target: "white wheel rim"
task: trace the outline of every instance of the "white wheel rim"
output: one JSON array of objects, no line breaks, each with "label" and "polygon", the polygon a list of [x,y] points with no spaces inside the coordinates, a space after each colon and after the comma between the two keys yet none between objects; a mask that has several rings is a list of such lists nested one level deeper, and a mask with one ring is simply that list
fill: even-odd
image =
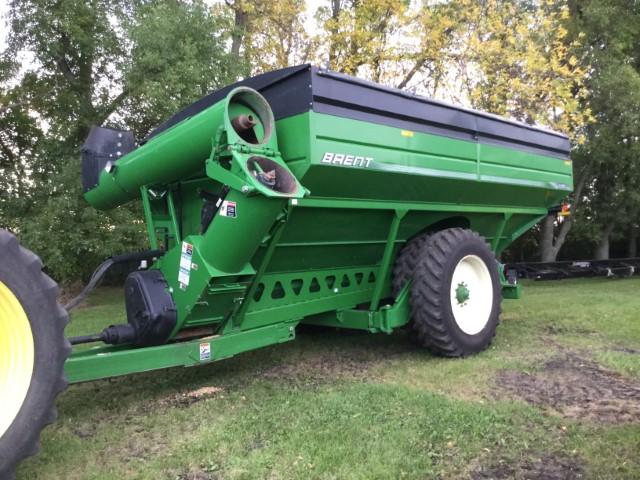
[{"label": "white wheel rim", "polygon": [[489,269],[483,260],[476,255],[467,255],[460,260],[453,271],[450,293],[452,311],[455,322],[462,331],[469,335],[476,335],[486,326],[490,318],[493,302],[493,285]]}]

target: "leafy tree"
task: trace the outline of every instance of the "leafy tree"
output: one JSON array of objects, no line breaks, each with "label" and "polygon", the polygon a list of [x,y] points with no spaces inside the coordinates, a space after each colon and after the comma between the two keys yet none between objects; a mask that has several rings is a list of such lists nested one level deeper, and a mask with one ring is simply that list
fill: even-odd
[{"label": "leafy tree", "polygon": [[138,139],[142,138],[171,115],[197,99],[236,80],[245,69],[228,51],[227,43],[231,29],[231,17],[222,10],[212,9],[200,1],[188,5],[179,1],[145,3],[123,21],[127,41],[132,46],[127,54],[128,60],[122,68],[122,89],[128,93],[123,101],[123,106],[113,120],[134,131]]},{"label": "leafy tree", "polygon": [[544,125],[568,134],[578,143],[584,141],[582,131],[592,118],[589,108],[583,106],[587,91],[584,85],[587,71],[573,52],[579,45],[577,40],[567,41],[568,30],[569,8],[561,3],[549,2],[531,5],[527,2],[488,0],[484,2],[462,0],[468,31],[464,35],[467,39],[463,54],[466,59],[460,77],[472,105],[477,108],[531,124]]},{"label": "leafy tree", "polygon": [[[31,192],[35,185],[26,181],[27,176],[37,176],[41,179],[48,172],[39,170],[31,171],[32,165],[20,159],[33,157],[35,146],[42,140],[42,135],[34,120],[22,107],[19,88],[10,85],[10,79],[14,76],[18,66],[14,60],[6,56],[0,59],[0,228],[7,228],[16,227],[11,223],[11,218],[17,218],[24,209],[24,200]],[[11,211],[11,215],[6,214]]]},{"label": "leafy tree", "polygon": [[321,7],[316,15],[324,27],[324,38],[330,68],[355,76],[361,67],[366,66],[370,68],[370,75],[374,80],[379,80],[383,63],[397,56],[397,50],[401,47],[399,39],[393,37],[399,34],[408,21],[409,3],[403,0],[376,0],[364,2],[359,0],[333,0],[329,7]]},{"label": "leafy tree", "polygon": [[316,45],[305,30],[304,25],[305,0],[225,0],[225,9],[231,12],[234,24],[232,34],[231,53],[242,66],[246,75],[262,73],[271,70],[307,62]]},{"label": "leafy tree", "polygon": [[[63,280],[71,280],[87,272],[95,262],[112,252],[99,251],[97,239],[105,233],[98,228],[100,222],[112,224],[116,241],[122,237],[121,231],[133,222],[135,216],[123,208],[127,220],[115,222],[115,216],[96,213],[98,220],[92,223],[78,224],[78,220],[87,209],[79,190],[79,176],[70,179],[69,171],[79,172],[79,146],[93,123],[102,123],[121,105],[124,95],[111,93],[119,79],[124,57],[124,42],[112,23],[126,6],[123,2],[102,3],[66,0],[58,2],[38,1],[16,1],[11,4],[9,47],[7,54],[16,57],[26,54],[31,61],[25,72],[15,71],[9,81],[19,82],[16,90],[21,115],[34,119],[32,126],[39,134],[30,151],[7,161],[23,168],[22,183],[36,187],[20,194],[16,200],[24,206],[16,217],[13,211],[3,211],[2,215],[28,245],[41,255],[53,275]],[[35,178],[30,172],[46,172],[47,180]],[[88,231],[84,242],[74,241],[78,233]],[[15,138],[10,148],[17,149]]]},{"label": "leafy tree", "polygon": [[[0,220],[43,256],[53,274],[67,281],[87,274],[93,265],[111,253],[140,248],[146,242],[139,207],[130,205],[106,213],[95,211],[85,204],[79,187],[79,149],[92,123],[132,129],[141,139],[168,116],[208,92],[247,75],[309,61],[392,86],[455,101],[532,124],[542,124],[568,133],[576,146],[573,156],[575,174],[574,215],[560,225],[551,217],[514,247],[528,253],[539,247],[542,260],[554,260],[564,244],[595,247],[599,256],[607,257],[609,239],[628,235],[630,252],[636,248],[640,221],[640,168],[638,164],[640,105],[640,5],[635,0],[486,0],[482,1],[328,0],[318,8],[315,18],[321,30],[313,35],[305,30],[304,0],[226,0],[210,6],[202,0],[184,2],[176,0],[12,0],[9,18],[9,49],[0,55]],[[19,58],[29,58],[27,66],[20,68]]]},{"label": "leafy tree", "polygon": [[120,106],[127,93],[122,89],[115,88],[121,79],[124,62],[126,45],[117,20],[130,12],[129,2],[123,1],[106,2],[73,0],[50,1],[46,0],[14,0],[11,4],[10,19],[9,52],[16,56],[21,52],[28,52],[34,63],[25,73],[22,83],[30,107],[47,127],[49,136],[74,146],[80,145],[92,124],[101,124]]},{"label": "leafy tree", "polygon": [[331,69],[367,77],[373,80],[443,98],[451,98],[478,108],[534,124],[544,124],[579,137],[582,128],[590,119],[589,108],[581,108],[581,99],[585,96],[584,81],[586,70],[572,51],[578,41],[567,42],[569,10],[563,3],[542,4],[513,0],[502,1],[498,0],[412,3],[404,0],[336,0],[318,9],[317,18],[324,29],[319,36],[319,59],[328,58]]},{"label": "leafy tree", "polygon": [[422,5],[414,5],[405,0],[374,0],[365,2],[358,0],[332,0],[329,6],[321,6],[316,13],[316,18],[322,29],[316,40],[319,46],[315,60],[322,65],[328,62],[328,68],[350,74],[368,77],[374,81],[401,88],[415,90],[436,96],[440,88],[446,85],[448,80],[447,71],[455,58],[456,34],[465,30],[460,7],[454,2],[426,2]]},{"label": "leafy tree", "polygon": [[[25,72],[3,69],[2,92],[9,92],[8,108],[0,114],[0,121],[13,121],[15,133],[10,130],[1,137],[8,145],[8,152],[0,152],[0,165],[15,172],[20,185],[6,190],[13,203],[25,206],[17,215],[9,208],[0,211],[3,221],[20,234],[22,240],[41,255],[53,275],[62,280],[69,281],[88,274],[99,261],[110,254],[144,247],[144,228],[137,206],[124,206],[109,212],[96,212],[85,203],[80,192],[79,148],[92,124],[109,124],[133,129],[139,137],[146,135],[155,124],[207,92],[235,79],[237,68],[226,48],[230,30],[230,19],[215,12],[202,2],[142,1],[16,0],[11,4],[9,46],[4,59],[26,54],[34,60]],[[35,176],[41,172],[46,174],[47,181]],[[32,129],[32,135],[24,135],[25,129]]]},{"label": "leafy tree", "polygon": [[542,234],[541,257],[545,262],[555,259],[576,220],[594,224],[590,229],[581,228],[576,234],[587,231],[593,234],[589,239],[595,244],[594,257],[609,258],[609,240],[616,226],[625,230],[634,229],[637,223],[639,210],[637,188],[640,176],[637,167],[640,115],[640,5],[632,0],[582,0],[569,2],[570,12],[569,37],[580,40],[581,46],[578,50],[581,63],[591,66],[586,83],[591,95],[588,100],[582,99],[583,107],[592,109],[595,121],[584,130],[586,142],[578,146],[573,154],[575,178],[575,186],[572,208],[575,214],[560,226],[554,225],[553,219],[547,218]]}]

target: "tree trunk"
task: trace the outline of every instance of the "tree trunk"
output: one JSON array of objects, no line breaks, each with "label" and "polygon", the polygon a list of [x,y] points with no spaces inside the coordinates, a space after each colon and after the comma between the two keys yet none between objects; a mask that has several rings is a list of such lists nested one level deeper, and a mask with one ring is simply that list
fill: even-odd
[{"label": "tree trunk", "polygon": [[[336,49],[335,40],[334,36],[337,35],[337,29],[333,28],[330,35],[329,44],[329,50],[328,67],[336,69],[337,54]],[[339,18],[341,10],[341,0],[331,0],[331,18],[337,22]]]},{"label": "tree trunk", "polygon": [[554,224],[555,218],[553,215],[549,215],[542,221],[542,226],[540,246],[540,262],[553,262],[556,260],[557,254],[554,248]]},{"label": "tree trunk", "polygon": [[557,256],[565,241],[569,232],[572,228],[573,220],[581,204],[582,196],[582,191],[589,175],[591,164],[588,164],[582,171],[578,177],[575,186],[573,197],[573,202],[571,216],[565,218],[559,229],[557,237],[555,234],[555,216],[549,215],[543,220],[540,246],[539,250],[540,256],[542,262],[556,262]]},{"label": "tree trunk", "polygon": [[631,226],[630,228],[628,242],[627,255],[630,259],[637,256],[637,247],[638,239],[640,232],[639,228],[636,226]]},{"label": "tree trunk", "polygon": [[248,21],[248,15],[243,7],[242,2],[237,2],[232,5],[234,12],[234,28],[231,36],[232,40],[231,49],[231,54],[239,60],[240,58],[240,50],[245,33]]},{"label": "tree trunk", "polygon": [[539,251],[540,253],[540,260],[543,262],[556,262],[559,251],[560,251],[572,226],[572,217],[566,217],[558,230],[557,237],[555,234],[555,221],[556,217],[553,215],[549,215],[543,220],[542,227],[541,238]]},{"label": "tree trunk", "polygon": [[612,221],[603,229],[600,241],[595,251],[594,258],[597,260],[608,260],[610,253],[610,237],[615,225]]}]

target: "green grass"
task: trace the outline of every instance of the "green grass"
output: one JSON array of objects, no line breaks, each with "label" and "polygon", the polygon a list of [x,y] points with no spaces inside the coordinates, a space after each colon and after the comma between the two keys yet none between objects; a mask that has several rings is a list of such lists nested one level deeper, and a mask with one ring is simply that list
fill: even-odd
[{"label": "green grass", "polygon": [[[23,463],[18,479],[263,479],[471,478],[483,470],[503,478],[516,477],[527,469],[558,465],[577,469],[589,478],[640,478],[640,423],[611,423],[565,418],[546,406],[529,404],[502,391],[496,375],[505,370],[543,374],[546,361],[571,353],[601,364],[632,385],[640,385],[640,295],[640,279],[617,280],[596,279],[526,284],[522,301],[504,301],[503,323],[491,348],[472,358],[453,360],[436,358],[412,346],[403,332],[391,335],[328,331],[301,334],[295,342],[248,353],[221,362],[197,368],[160,371],[70,387],[59,399],[60,420],[43,433],[42,454]],[[121,320],[123,309],[120,289],[102,289],[92,297],[89,304],[75,312],[69,335],[92,332]],[[189,393],[205,387],[216,387],[221,391],[198,401],[189,400]]]}]

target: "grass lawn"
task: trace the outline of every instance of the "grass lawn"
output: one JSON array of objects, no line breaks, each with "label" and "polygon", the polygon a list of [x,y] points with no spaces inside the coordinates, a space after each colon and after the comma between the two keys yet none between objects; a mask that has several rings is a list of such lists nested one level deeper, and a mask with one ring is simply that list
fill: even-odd
[{"label": "grass lawn", "polygon": [[[596,279],[526,283],[522,301],[503,301],[502,323],[491,349],[469,359],[435,358],[411,345],[403,331],[390,335],[326,330],[300,333],[296,341],[244,354],[205,367],[166,370],[70,387],[59,399],[59,421],[44,431],[40,455],[25,462],[18,471],[18,479],[258,479],[533,478],[556,479],[587,478],[640,478],[640,277],[620,280]],[[104,289],[92,296],[87,306],[76,311],[68,331],[70,335],[93,332],[124,317],[121,289]]]}]

